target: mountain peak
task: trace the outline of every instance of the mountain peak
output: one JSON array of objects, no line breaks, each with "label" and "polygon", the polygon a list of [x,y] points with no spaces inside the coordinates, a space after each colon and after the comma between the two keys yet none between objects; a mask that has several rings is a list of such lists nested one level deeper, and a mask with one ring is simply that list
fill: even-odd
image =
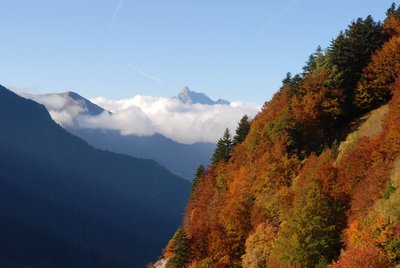
[{"label": "mountain peak", "polygon": [[179,94],[189,94],[191,91],[188,86],[184,86]]},{"label": "mountain peak", "polygon": [[60,93],[55,93],[36,95],[33,99],[36,101],[45,105],[48,110],[54,109],[54,107],[51,107],[51,102],[46,101],[47,97],[57,96],[62,97],[64,103],[62,107],[58,109],[64,109],[69,106],[77,105],[83,109],[82,114],[94,116],[100,115],[102,113],[106,111],[110,114],[110,112],[95,104],[83,97],[77,93],[72,91],[67,91]]},{"label": "mountain peak", "polygon": [[183,87],[179,94],[175,97],[174,98],[185,104],[194,104],[199,103],[197,104],[214,105],[218,104],[223,105],[230,105],[229,101],[223,99],[219,99],[215,101],[210,98],[205,94],[200,92],[191,91],[186,85],[185,87]]}]

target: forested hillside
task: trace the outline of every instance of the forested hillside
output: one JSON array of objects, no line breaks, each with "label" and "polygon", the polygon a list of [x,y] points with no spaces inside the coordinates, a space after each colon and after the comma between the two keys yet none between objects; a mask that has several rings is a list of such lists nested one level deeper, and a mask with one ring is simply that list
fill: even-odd
[{"label": "forested hillside", "polygon": [[212,165],[199,174],[185,213],[182,228],[178,230],[165,249],[164,256],[169,267],[378,267],[394,267],[400,264],[400,34],[400,8],[394,4],[389,8],[385,22],[375,22],[371,16],[354,21],[334,39],[326,50],[318,49],[308,60],[302,73],[293,76],[288,73],[281,88],[250,123],[250,130],[243,141],[229,142],[230,136],[225,134],[218,144]]}]

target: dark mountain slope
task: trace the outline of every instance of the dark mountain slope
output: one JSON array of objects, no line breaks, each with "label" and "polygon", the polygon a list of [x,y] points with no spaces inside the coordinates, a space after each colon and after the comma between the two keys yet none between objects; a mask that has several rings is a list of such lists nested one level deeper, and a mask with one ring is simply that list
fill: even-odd
[{"label": "dark mountain slope", "polygon": [[126,154],[130,156],[154,160],[166,167],[175,174],[189,180],[193,179],[195,170],[200,164],[204,165],[208,165],[213,151],[216,144],[206,143],[182,144],[169,139],[162,135],[158,134],[150,136],[120,135],[119,131],[100,129],[66,128],[71,133],[85,140],[90,144],[98,148],[112,151],[118,153]]},{"label": "dark mountain slope", "polygon": [[[172,140],[160,134],[156,134],[149,136],[121,135],[119,131],[105,128],[94,129],[85,127],[80,125],[80,117],[86,117],[97,116],[104,112],[111,113],[74,92],[59,93],[39,95],[23,94],[27,97],[46,106],[49,112],[64,113],[74,115],[71,124],[60,124],[71,133],[83,139],[93,146],[97,148],[108,150],[116,153],[120,153],[143,159],[151,159],[156,161],[175,174],[188,180],[192,180],[196,169],[200,164],[205,166],[209,164],[212,153],[215,147],[214,143],[200,142],[192,144],[183,144]],[[78,114],[70,113],[77,109],[82,109]],[[57,101],[63,103],[63,105],[57,105]]]},{"label": "dark mountain slope", "polygon": [[189,183],[172,174],[154,161],[137,159],[95,149],[80,139],[68,133],[52,121],[44,106],[18,96],[0,86],[0,207],[1,211],[0,228],[0,267],[142,267],[149,260],[157,256],[158,252],[179,222],[189,190]]}]

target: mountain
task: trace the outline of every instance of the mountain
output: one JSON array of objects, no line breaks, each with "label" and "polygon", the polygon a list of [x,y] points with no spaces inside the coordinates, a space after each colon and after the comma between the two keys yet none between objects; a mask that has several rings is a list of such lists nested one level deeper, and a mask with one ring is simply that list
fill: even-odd
[{"label": "mountain", "polygon": [[219,142],[216,149],[224,149],[225,157],[210,166],[198,176],[184,216],[183,226],[179,228],[166,246],[164,258],[156,264],[161,267],[164,263],[184,267],[324,267],[335,268],[366,267],[383,268],[400,266],[400,47],[400,6],[393,4],[387,13],[387,17],[383,23],[374,21],[371,16],[355,20],[333,40],[327,50],[319,49],[308,58],[302,73],[292,77],[289,73],[283,81],[283,85],[250,123],[250,130],[243,141],[232,146],[228,136],[224,136],[224,142]]},{"label": "mountain", "polygon": [[205,166],[210,163],[210,159],[215,147],[214,143],[200,142],[192,144],[183,144],[172,140],[162,135],[158,134],[148,136],[126,135],[122,135],[119,131],[103,128],[86,128],[81,126],[80,119],[83,116],[88,117],[97,116],[104,112],[111,114],[110,112],[95,104],[85,98],[74,92],[60,93],[37,95],[23,93],[24,96],[45,105],[55,121],[61,115],[63,120],[66,113],[71,116],[67,124],[63,123],[61,125],[71,133],[87,141],[89,144],[101,149],[105,149],[113,152],[126,154],[135,157],[148,159],[152,159],[164,166],[175,174],[184,178],[190,181],[193,179],[196,168],[201,164]]},{"label": "mountain", "polygon": [[108,150],[113,152],[120,153],[140,158],[148,159],[152,159],[164,166],[172,172],[185,179],[191,181],[194,177],[194,172],[199,165],[207,166],[210,162],[211,156],[215,148],[215,144],[209,143],[204,143],[184,144],[176,142],[159,134],[148,136],[121,135],[119,131],[114,130],[100,129],[70,128],[65,128],[73,134],[83,139],[97,148]]},{"label": "mountain", "polygon": [[96,116],[104,112],[106,112],[110,113],[110,112],[95,104],[85,98],[74,92],[68,91],[69,92],[59,94],[59,95],[63,95],[81,104],[82,108],[84,108],[84,110],[83,114],[87,115]]},{"label": "mountain", "polygon": [[216,104],[223,105],[227,105],[231,104],[227,100],[219,99],[216,101],[214,101],[208,97],[208,96],[203,93],[200,93],[192,91],[187,87],[184,87],[181,91],[174,99],[176,99],[185,104],[197,104],[214,105],[218,105]]},{"label": "mountain", "polygon": [[154,161],[138,159],[96,149],[66,131],[52,120],[45,107],[35,102],[18,96],[0,85],[0,179],[0,267],[144,267],[148,261],[157,257],[160,249],[178,225],[190,190],[190,183],[174,175]]},{"label": "mountain", "polygon": [[22,96],[31,99],[45,106],[52,116],[55,121],[60,121],[63,126],[75,127],[79,127],[79,116],[97,116],[105,112],[111,114],[110,112],[95,104],[85,98],[74,92],[68,91],[68,92],[48,94],[40,94],[36,95],[23,92],[16,92]]}]

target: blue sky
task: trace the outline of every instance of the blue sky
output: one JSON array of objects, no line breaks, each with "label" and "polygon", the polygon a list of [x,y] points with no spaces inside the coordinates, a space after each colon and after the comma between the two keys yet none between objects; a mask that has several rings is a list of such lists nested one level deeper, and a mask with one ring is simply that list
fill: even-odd
[{"label": "blue sky", "polygon": [[221,98],[262,103],[276,92],[286,72],[299,73],[304,63],[317,46],[327,47],[332,39],[354,19],[371,14],[376,20],[382,20],[392,1],[380,0],[337,0],[333,1],[317,0],[248,1],[206,0],[199,1],[181,0],[141,0],[104,0],[100,1],[78,0],[61,1],[27,0],[0,0],[0,31],[1,35],[0,50],[0,84],[25,90],[34,93],[57,92],[71,90],[89,98],[100,96],[115,99],[130,97],[138,94],[156,96],[173,96],[184,86],[189,86],[192,90],[204,92],[214,99]]}]

